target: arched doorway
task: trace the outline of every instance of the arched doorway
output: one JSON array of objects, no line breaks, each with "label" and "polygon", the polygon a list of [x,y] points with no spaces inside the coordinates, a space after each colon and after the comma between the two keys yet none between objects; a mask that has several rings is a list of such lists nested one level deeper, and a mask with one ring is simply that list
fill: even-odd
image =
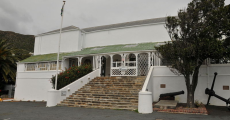
[{"label": "arched doorway", "polygon": [[69,58],[69,68],[73,66],[78,66],[78,59],[76,58]]},{"label": "arched doorway", "polygon": [[85,59],[83,64],[91,65],[91,60],[89,59]]},{"label": "arched doorway", "polygon": [[126,56],[126,65],[124,66],[132,67],[136,66],[136,58],[135,54],[131,54],[133,53],[129,54]]}]

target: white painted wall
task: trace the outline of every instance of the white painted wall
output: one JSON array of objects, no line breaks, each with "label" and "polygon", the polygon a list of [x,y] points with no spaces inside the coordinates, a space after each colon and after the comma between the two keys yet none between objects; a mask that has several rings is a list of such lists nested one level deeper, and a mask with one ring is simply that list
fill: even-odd
[{"label": "white painted wall", "polygon": [[[82,77],[68,85],[63,88],[59,90],[49,90],[49,91],[47,90],[48,99],[47,100],[47,105],[48,107],[55,106],[62,101],[71,95],[76,91],[77,91],[81,88],[86,84],[90,82],[90,81],[96,77],[101,76],[99,75],[100,71],[99,73],[100,70],[98,69],[94,71],[93,71],[90,73]],[[65,92],[67,94],[63,96],[62,97],[61,92]]]},{"label": "white painted wall", "polygon": [[86,34],[84,41],[84,45],[83,46],[84,48],[98,46],[103,46],[119,44],[131,44],[136,43],[153,42],[166,41],[170,40],[170,39],[166,30],[164,27],[164,24],[157,24],[153,25],[141,26],[125,28],[110,30],[87,33]]},{"label": "white painted wall", "polygon": [[[43,36],[37,36],[35,39],[34,55],[45,54],[53,53],[57,53],[58,49],[59,33],[55,33],[57,34],[51,34]],[[70,31],[62,33],[62,35],[60,47],[60,52],[66,52],[79,51],[81,49],[78,44],[80,43],[79,39],[81,38],[80,35],[81,34],[80,31]]]},{"label": "white painted wall", "polygon": [[[153,42],[167,41],[170,40],[170,39],[164,27],[164,23],[159,23],[161,24],[156,24],[137,26],[127,27],[123,28],[113,29],[102,31],[97,31],[85,33],[83,33],[80,31],[67,31],[62,33],[62,36],[60,48],[60,52],[66,52],[79,51],[83,48],[93,47],[98,46],[103,46],[119,44],[132,44],[136,43]],[[38,36],[35,38],[35,42],[34,55],[56,53],[58,48],[59,34],[60,33],[56,33],[54,34],[47,34],[49,35]]]},{"label": "white painted wall", "polygon": [[47,91],[52,88],[52,83],[50,82],[50,78],[57,73],[55,72],[57,71],[34,71],[28,72],[23,70],[25,69],[24,64],[20,63],[18,63],[17,66],[17,74],[16,79],[15,92],[14,99],[19,100],[26,101],[31,100],[42,101],[42,100],[46,101],[47,99]]},{"label": "white painted wall", "polygon": [[[203,66],[200,68],[199,79],[197,87],[195,93],[195,100],[199,100],[197,101],[202,102],[205,104],[207,103],[208,95],[205,94],[205,90],[207,87],[210,88],[213,80],[214,74],[214,72],[218,72],[214,88],[215,93],[227,99],[230,97],[230,90],[223,90],[223,86],[226,85],[230,86],[230,66],[228,65],[210,65],[209,67]],[[162,66],[154,66],[154,69],[152,73],[153,77],[152,81],[153,90],[151,91],[153,94],[153,101],[158,101],[160,94],[165,93],[171,92],[175,92],[183,90],[185,91],[185,94],[176,96],[175,99],[179,101],[179,102],[186,103],[187,97],[187,91],[184,78],[183,76],[178,76],[172,73],[169,69],[169,68]],[[214,97],[211,97],[210,104],[215,105],[226,106],[225,102],[222,101]],[[160,84],[166,84],[166,88],[160,88]]]}]

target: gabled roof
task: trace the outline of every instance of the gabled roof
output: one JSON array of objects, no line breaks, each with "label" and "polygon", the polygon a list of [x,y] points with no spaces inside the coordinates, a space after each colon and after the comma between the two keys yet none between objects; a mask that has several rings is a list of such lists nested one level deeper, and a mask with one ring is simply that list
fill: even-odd
[{"label": "gabled roof", "polygon": [[[79,30],[79,28],[75,26],[71,25],[73,26],[70,26],[62,28],[62,31],[72,30],[77,29],[75,30]],[[37,35],[35,36],[40,36],[41,35],[55,33],[60,32],[60,29],[57,29],[55,30],[43,33]]]},{"label": "gabled roof", "polygon": [[[96,47],[86,48],[80,51],[73,52],[67,53],[61,53],[59,59],[60,60],[61,60],[63,56],[75,56],[95,54],[110,53],[121,52],[125,52],[130,51],[128,52],[137,51],[142,51],[151,50],[155,50],[155,46],[156,46],[158,42],[151,42],[149,43],[130,44],[114,45],[106,46],[102,46]],[[38,55],[32,56],[24,60],[20,61],[21,63],[34,62],[51,61],[56,61],[57,57],[57,53],[54,53],[50,54]]]},{"label": "gabled roof", "polygon": [[100,30],[115,28],[124,27],[138,25],[149,24],[156,23],[165,22],[166,18],[167,17],[160,17],[162,18],[157,18],[149,19],[134,21],[122,23],[113,24],[100,26],[87,28],[81,29],[84,30],[86,32],[88,32]]}]

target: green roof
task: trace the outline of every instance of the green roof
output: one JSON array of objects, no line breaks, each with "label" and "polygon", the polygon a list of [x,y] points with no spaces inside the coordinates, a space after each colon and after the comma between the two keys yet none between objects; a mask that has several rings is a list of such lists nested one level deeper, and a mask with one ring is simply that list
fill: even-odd
[{"label": "green roof", "polygon": [[[106,46],[102,46],[87,48],[83,49],[80,51],[73,52],[67,53],[60,53],[59,58],[59,60],[61,60],[63,56],[72,56],[83,55],[92,54],[109,53],[115,52],[136,51],[153,50],[155,50],[155,44],[156,46],[157,42],[152,42],[150,43],[146,43],[132,44],[114,45]],[[24,60],[20,61],[21,62],[34,62],[51,61],[56,61],[57,59],[57,53],[54,53],[50,54],[38,55],[32,56]]]}]

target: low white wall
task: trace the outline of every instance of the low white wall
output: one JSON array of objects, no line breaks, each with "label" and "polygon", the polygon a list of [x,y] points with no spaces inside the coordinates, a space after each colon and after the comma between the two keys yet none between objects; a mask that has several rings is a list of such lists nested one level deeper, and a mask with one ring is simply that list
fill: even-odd
[{"label": "low white wall", "polygon": [[32,100],[41,101],[46,101],[47,99],[47,91],[52,88],[52,83],[50,82],[52,75],[56,75],[56,71],[25,71],[25,64],[21,63],[17,63],[17,71],[15,88],[14,99],[17,100],[27,101],[29,100],[34,101]]},{"label": "low white wall", "polygon": [[46,101],[47,99],[47,90],[51,89],[52,88],[52,84],[49,81],[49,79],[17,79],[16,85],[15,88],[15,94],[14,99],[17,100],[27,101],[29,100],[34,101],[32,100],[39,101]]},{"label": "low white wall", "polygon": [[47,91],[52,88],[52,83],[50,82],[52,75],[55,75],[56,73],[56,71],[43,71],[45,72],[38,71],[40,72],[17,72],[17,76],[16,80],[15,91],[14,99],[19,100],[26,101],[31,100],[42,101],[42,100],[46,101],[47,99]]},{"label": "low white wall", "polygon": [[99,69],[96,70],[86,75],[72,83],[59,90],[55,91],[53,90],[49,90],[48,93],[47,106],[49,107],[57,105],[59,103],[71,95],[86,84],[90,81],[96,77],[100,76],[99,75]]},{"label": "low white wall", "polygon": [[[199,76],[198,84],[195,93],[195,100],[199,100],[197,101],[202,102],[205,104],[207,103],[208,95],[205,94],[205,90],[207,87],[210,88],[213,80],[214,74],[214,72],[218,72],[218,73],[214,87],[214,91],[219,95],[227,99],[230,97],[230,91],[228,90],[223,90],[223,86],[225,85],[230,86],[230,66],[228,65],[210,65],[209,67],[205,66],[201,66]],[[185,81],[183,75],[179,76],[176,75],[170,71],[168,67],[160,66],[154,66],[154,69],[152,73],[153,78],[152,81],[153,90],[151,91],[153,94],[153,101],[158,101],[160,94],[165,93],[171,92],[175,92],[183,90],[185,91],[185,94],[176,96],[175,99],[182,103],[186,103],[187,101],[187,91]],[[211,97],[210,104],[215,105],[226,106],[225,102],[222,101],[214,97]],[[161,83],[162,84],[166,84],[166,88],[160,88]]]}]

